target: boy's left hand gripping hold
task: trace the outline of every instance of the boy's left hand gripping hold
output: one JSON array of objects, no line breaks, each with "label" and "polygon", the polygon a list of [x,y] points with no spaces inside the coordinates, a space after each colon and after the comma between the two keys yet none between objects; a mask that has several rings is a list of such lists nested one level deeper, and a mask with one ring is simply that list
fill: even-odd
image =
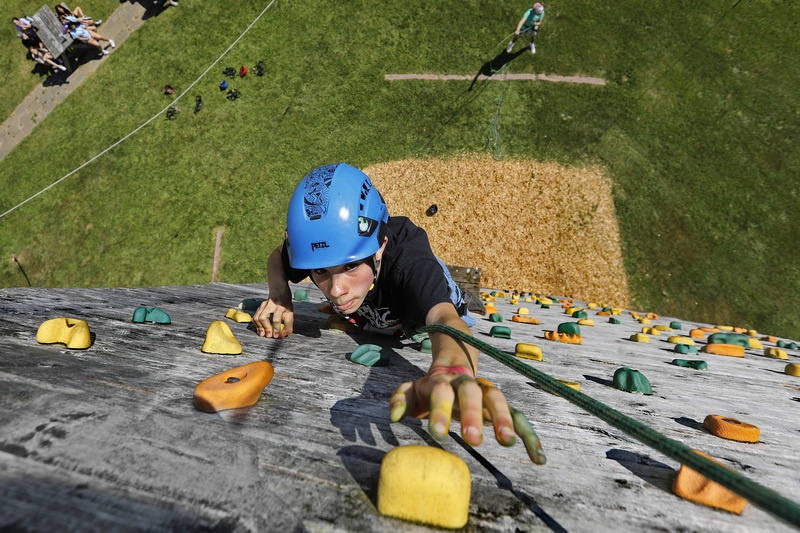
[{"label": "boy's left hand gripping hold", "polygon": [[406,382],[398,387],[390,400],[391,420],[396,422],[407,416],[419,418],[429,417],[429,432],[438,442],[447,439],[452,416],[461,420],[461,436],[469,445],[476,446],[482,442],[484,419],[493,423],[496,440],[503,446],[514,446],[517,434],[521,438],[532,461],[537,464],[544,464],[546,460],[541,444],[534,430],[523,414],[508,405],[503,394],[497,388],[474,379],[470,370],[463,367],[434,367],[426,377],[412,382]]},{"label": "boy's left hand gripping hold", "polygon": [[293,327],[294,315],[291,300],[291,295],[287,298],[271,297],[260,305],[252,318],[259,336],[270,338],[282,338],[287,336],[293,332]]}]

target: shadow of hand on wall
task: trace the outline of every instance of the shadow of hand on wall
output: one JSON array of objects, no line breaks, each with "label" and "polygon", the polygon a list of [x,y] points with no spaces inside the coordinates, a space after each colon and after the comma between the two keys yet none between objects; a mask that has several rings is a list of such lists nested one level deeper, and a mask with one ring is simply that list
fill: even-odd
[{"label": "shadow of hand on wall", "polygon": [[[672,493],[672,481],[677,472],[670,466],[652,459],[648,456],[624,450],[616,449],[612,449],[607,451],[606,455],[607,459],[616,460],[619,464],[644,481],[667,492]],[[623,480],[617,480],[617,483],[624,489],[627,483]]]}]

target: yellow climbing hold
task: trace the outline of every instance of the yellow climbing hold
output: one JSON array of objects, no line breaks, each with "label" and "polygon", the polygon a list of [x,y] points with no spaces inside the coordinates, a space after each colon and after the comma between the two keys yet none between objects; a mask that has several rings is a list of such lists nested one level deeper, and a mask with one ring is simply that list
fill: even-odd
[{"label": "yellow climbing hold", "polygon": [[469,469],[464,461],[455,455],[439,448],[424,446],[412,445],[396,447],[389,451],[382,460],[378,486],[378,511],[384,515],[444,528],[456,529],[464,527],[468,522],[471,487],[471,478]]},{"label": "yellow climbing hold", "polygon": [[639,324],[648,325],[651,323],[651,320],[647,318],[640,318],[637,320],[641,323]]},{"label": "yellow climbing hold", "polygon": [[636,333],[630,337],[631,342],[632,341],[646,343],[650,343],[650,338],[648,335],[641,333]]},{"label": "yellow climbing hold", "polygon": [[228,318],[240,323],[245,323],[252,322],[252,317],[248,313],[241,311],[234,308],[230,308],[227,312],[225,316]]},{"label": "yellow climbing hold", "polygon": [[800,377],[800,364],[794,363],[788,363],[785,368],[785,373],[793,376]]},{"label": "yellow climbing hold", "polygon": [[64,343],[68,349],[88,349],[91,345],[91,335],[87,321],[63,317],[65,318],[56,318],[48,320],[41,324],[37,331],[36,341],[43,344],[60,343]]},{"label": "yellow climbing hold", "polygon": [[729,326],[717,325],[716,328],[721,331],[732,331],[735,329],[731,326]]},{"label": "yellow climbing hold", "polygon": [[534,360],[543,361],[543,354],[541,348],[535,345],[522,343],[518,343],[515,347],[515,356]]},{"label": "yellow climbing hold", "polygon": [[673,331],[674,330],[670,327],[665,325],[657,325],[653,328],[660,331],[669,332]]},{"label": "yellow climbing hold", "polygon": [[693,339],[683,336],[670,336],[667,341],[674,344],[681,344],[693,346],[696,344]]},{"label": "yellow climbing hold", "polygon": [[577,391],[580,391],[580,383],[563,380],[559,379],[556,381],[558,381],[571,388]]},{"label": "yellow climbing hold", "polygon": [[769,347],[764,350],[764,356],[767,357],[779,359],[783,360],[787,360],[788,356],[786,352],[779,348],[773,347]]},{"label": "yellow climbing hold", "polygon": [[749,348],[752,349],[762,349],[764,348],[762,342],[755,337],[754,336],[750,336],[749,338],[748,336]]},{"label": "yellow climbing hold", "polygon": [[593,320],[591,319],[585,318],[577,321],[578,325],[590,326],[594,326],[595,324]]},{"label": "yellow climbing hold", "polygon": [[661,335],[660,331],[652,327],[644,327],[641,332],[645,334],[654,335],[652,336],[657,336]]},{"label": "yellow climbing hold", "polygon": [[242,345],[234,336],[228,325],[222,321],[214,321],[208,327],[205,341],[200,351],[207,353],[235,355],[242,353]]},{"label": "yellow climbing hold", "polygon": [[517,314],[520,315],[529,315],[530,313],[529,309],[524,307],[520,307],[519,309],[518,307]]}]

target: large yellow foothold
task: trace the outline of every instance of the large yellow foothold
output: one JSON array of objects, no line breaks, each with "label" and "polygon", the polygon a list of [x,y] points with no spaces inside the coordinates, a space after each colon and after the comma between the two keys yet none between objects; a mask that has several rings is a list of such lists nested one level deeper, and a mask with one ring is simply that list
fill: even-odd
[{"label": "large yellow foothold", "polygon": [[520,307],[519,309],[518,307],[517,314],[520,315],[529,315],[530,313],[529,309],[524,307]]},{"label": "large yellow foothold", "polygon": [[212,412],[249,406],[257,402],[263,390],[269,383],[274,375],[274,368],[269,362],[260,361],[246,365],[240,366],[208,378],[197,385],[194,391],[194,404],[197,409],[207,412]]},{"label": "large yellow foothold", "polygon": [[242,353],[242,345],[234,336],[228,325],[222,321],[213,321],[207,329],[206,338],[201,350],[206,353],[236,355]]},{"label": "large yellow foothold", "polygon": [[64,317],[47,320],[38,327],[36,338],[37,342],[45,344],[56,343],[64,343],[68,349],[88,349],[91,345],[91,334],[88,325],[86,321]]},{"label": "large yellow foothold", "polygon": [[787,360],[788,356],[786,352],[779,348],[773,347],[769,347],[764,350],[764,356],[767,357],[779,359],[783,360]]},{"label": "large yellow foothold", "polygon": [[655,329],[660,331],[669,332],[673,331],[673,329],[668,326],[664,325],[657,325],[653,327],[655,328]]},{"label": "large yellow foothold", "polygon": [[[746,505],[747,500],[719,484],[708,479],[683,464],[673,483],[673,492],[682,498],[711,507],[723,509],[733,513],[740,514]],[[718,464],[721,464],[702,452],[695,450],[693,451],[707,458]]]},{"label": "large yellow foothold", "polygon": [[515,356],[534,360],[543,361],[543,354],[541,348],[535,345],[523,343],[518,343],[515,347]]},{"label": "large yellow foothold", "polygon": [[252,321],[252,317],[248,313],[238,310],[234,308],[230,308],[227,312],[225,316],[228,318],[240,323],[246,323]]},{"label": "large yellow foothold", "polygon": [[680,344],[693,346],[697,343],[691,338],[683,336],[670,336],[667,341],[674,344]]},{"label": "large yellow foothold", "polygon": [[800,364],[794,363],[788,363],[785,368],[785,373],[793,376],[800,377]]},{"label": "large yellow foothold", "polygon": [[645,334],[649,334],[654,336],[658,336],[661,335],[660,331],[652,327],[644,327],[641,332]]},{"label": "large yellow foothold", "polygon": [[382,461],[378,487],[378,510],[381,514],[438,527],[455,529],[465,527],[469,517],[469,505],[471,489],[471,476],[466,463],[457,456],[438,448],[412,445],[397,447],[388,452]]},{"label": "large yellow foothold", "polygon": [[591,319],[585,318],[577,321],[578,325],[590,326],[594,326],[595,324],[593,320]]},{"label": "large yellow foothold", "polygon": [[632,341],[646,343],[650,343],[650,338],[648,335],[641,333],[636,333],[630,337],[631,342]]}]

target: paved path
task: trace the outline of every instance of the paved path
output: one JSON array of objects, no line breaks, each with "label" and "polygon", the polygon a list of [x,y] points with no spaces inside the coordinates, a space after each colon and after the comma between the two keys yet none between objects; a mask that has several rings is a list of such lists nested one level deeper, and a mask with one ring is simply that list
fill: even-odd
[{"label": "paved path", "polygon": [[529,74],[522,73],[518,74],[501,74],[490,76],[480,74],[477,78],[473,75],[420,74],[386,74],[385,79],[390,81],[415,79],[422,80],[442,80],[446,81],[457,80],[461,81],[478,79],[483,80],[491,79],[498,80],[534,80],[556,82],[580,83],[598,85],[605,85],[606,81],[600,78],[596,78],[576,76],[564,76],[540,74]]},{"label": "paved path", "polygon": [[[65,72],[48,77],[46,82],[38,86],[29,94],[0,127],[0,161],[35,128],[38,123],[42,120],[75,89],[81,85],[107,59],[97,59],[80,65],[68,78]],[[119,47],[130,34],[142,24],[146,9],[137,2],[125,2],[118,7],[106,20],[102,26],[102,34],[114,40]]]}]

